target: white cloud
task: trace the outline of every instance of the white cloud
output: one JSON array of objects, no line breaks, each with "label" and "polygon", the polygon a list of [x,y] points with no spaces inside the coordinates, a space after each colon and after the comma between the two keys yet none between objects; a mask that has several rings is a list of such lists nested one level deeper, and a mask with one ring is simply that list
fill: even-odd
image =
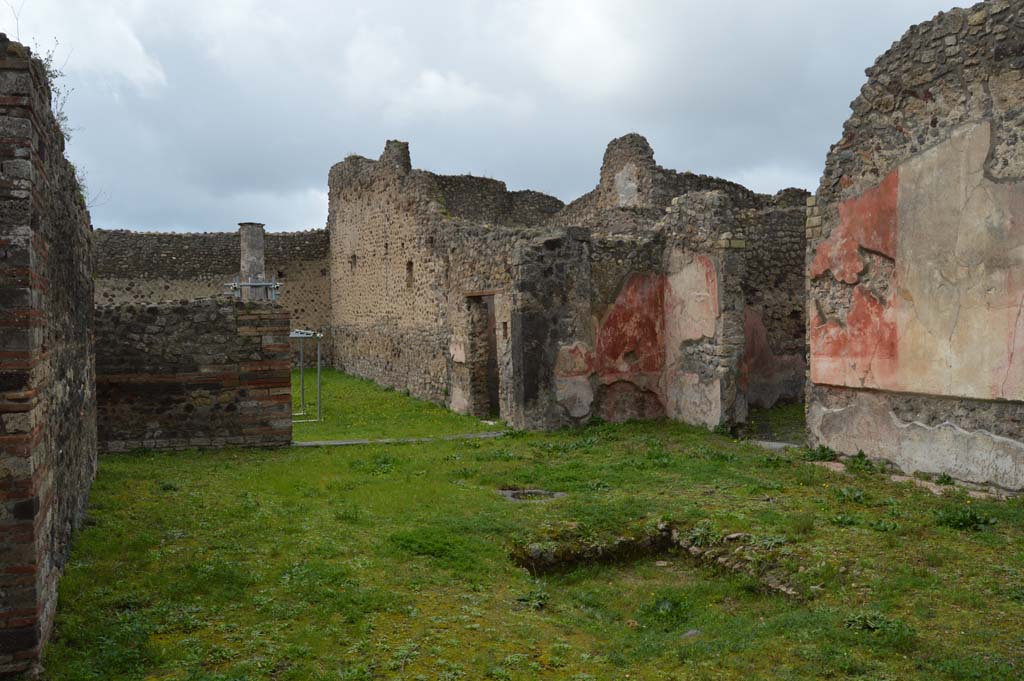
[{"label": "white cloud", "polygon": [[376,109],[389,118],[401,120],[426,115],[462,114],[474,112],[484,112],[490,115],[523,115],[532,109],[531,101],[522,93],[500,94],[488,90],[456,70],[439,70],[429,65],[429,58],[420,51],[403,28],[392,26],[372,27],[360,26],[348,43],[345,53],[345,65],[337,77],[339,88],[351,99],[370,109]]},{"label": "white cloud", "polygon": [[817,189],[820,174],[811,173],[802,168],[791,167],[778,164],[760,164],[739,169],[735,174],[727,178],[758,192],[772,194],[784,188],[795,187],[807,189],[813,192]]},{"label": "white cloud", "polygon": [[407,54],[408,44],[404,31],[395,27],[381,27],[371,28],[361,25],[350,39],[344,53],[345,64],[339,75],[338,84],[348,96],[357,101],[372,102],[381,97],[382,92],[390,88],[392,83],[404,77],[411,55]]},{"label": "white cloud", "polygon": [[[232,229],[239,221],[254,221],[266,223],[268,229],[274,231],[290,231],[324,227],[326,223],[328,196],[325,190],[309,188],[288,192],[279,193],[265,192],[241,192],[227,196],[207,195],[203,197],[208,213],[222,216],[216,225],[211,225],[211,229]],[[190,221],[191,229],[195,229],[195,221]]]},{"label": "white cloud", "polygon": [[636,30],[636,18],[643,15],[645,2],[623,2],[615,0],[532,0],[524,5],[514,5],[514,13],[526,18],[519,44],[520,55],[535,67],[542,77],[559,89],[590,99],[596,99],[619,96],[634,89],[656,57],[644,51],[644,36]]},{"label": "white cloud", "polygon": [[133,21],[141,15],[142,3],[134,0],[119,0],[108,2],[89,2],[85,0],[43,0],[36,2],[30,1],[21,6],[19,27],[11,14],[0,12],[0,24],[11,37],[20,32],[23,42],[46,50],[52,47],[54,38],[59,43],[55,56],[58,65],[65,64],[66,73],[97,77],[103,80],[119,80],[141,94],[151,94],[166,84],[166,75],[161,64],[144,46],[134,28]]},{"label": "white cloud", "polygon": [[392,104],[393,112],[398,115],[410,115],[420,112],[447,113],[458,113],[476,110],[502,111],[506,114],[522,115],[530,111],[532,105],[528,98],[520,95],[506,98],[486,91],[476,84],[468,82],[461,74],[452,72],[440,73],[430,68],[420,72],[409,89],[398,93]]},{"label": "white cloud", "polygon": [[[415,166],[439,171],[483,173],[506,181],[510,187],[539,189],[568,201],[593,187],[606,141],[631,130],[647,135],[664,166],[727,176],[766,193],[790,185],[815,187],[829,144],[837,140],[851,100],[864,82],[863,69],[914,21],[924,21],[956,0],[862,0],[855,4],[801,0],[754,3],[744,0],[504,0],[498,4],[476,0],[287,0],[26,0],[21,25],[22,41],[46,46],[59,37],[58,63],[68,56],[66,84],[75,88],[67,107],[75,133],[68,153],[110,200],[93,212],[98,227],[229,229],[248,215],[279,228],[324,224],[327,169],[350,152],[376,156],[387,138],[410,140]],[[0,2],[0,30],[16,33]]]}]

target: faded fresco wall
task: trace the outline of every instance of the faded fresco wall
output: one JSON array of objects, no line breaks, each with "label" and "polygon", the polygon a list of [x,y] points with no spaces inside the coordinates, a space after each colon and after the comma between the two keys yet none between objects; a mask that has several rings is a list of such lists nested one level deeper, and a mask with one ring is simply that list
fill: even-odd
[{"label": "faded fresco wall", "polygon": [[[333,167],[329,177],[332,315],[335,366],[465,413],[491,413],[495,389],[501,418],[518,427],[549,428],[581,423],[595,417],[613,421],[669,417],[711,426],[745,419],[748,389],[760,405],[802,397],[804,193],[795,190],[768,197],[723,180],[660,168],[646,139],[631,133],[608,144],[597,187],[568,206],[536,192],[508,192],[503,183],[485,178],[440,176],[413,168],[406,143],[390,141],[378,161],[354,156]],[[745,256],[747,232],[758,241],[757,257]],[[745,337],[744,313],[753,319],[750,344]]]},{"label": "faded fresco wall", "polygon": [[850,454],[862,448],[869,455],[889,459],[909,471],[944,472],[966,481],[1014,489],[1024,488],[1024,438],[1019,417],[1007,419],[1008,409],[1018,414],[1024,395],[1024,158],[1018,139],[1024,111],[1021,50],[1024,13],[1019,4],[988,2],[967,10],[954,10],[913,28],[874,64],[840,142],[830,152],[823,181],[809,214],[810,367],[809,420],[813,439]]},{"label": "faded fresco wall", "polygon": [[700,373],[711,365],[705,357],[693,361],[687,356],[686,345],[716,338],[721,311],[715,262],[708,255],[674,250],[669,273],[630,274],[615,299],[603,314],[592,317],[590,334],[570,336],[570,342],[560,347],[556,363],[556,401],[574,419],[584,419],[595,415],[609,421],[670,417],[698,424],[718,425],[723,419],[719,381],[711,375],[711,386],[705,386]]},{"label": "faded fresco wall", "polygon": [[98,426],[100,449],[106,452],[147,449],[215,448],[233,445],[266,447],[290,445],[292,432],[289,315],[280,305],[268,302],[242,302],[226,296],[212,298],[142,305],[138,304],[109,305],[96,307]]},{"label": "faded fresco wall", "polygon": [[[568,418],[577,422],[596,416],[612,421],[633,418],[661,418],[666,414],[659,396],[658,384],[664,362],[663,342],[664,330],[663,316],[665,277],[659,270],[663,239],[654,233],[621,233],[613,237],[589,230],[576,232],[583,246],[582,261],[571,279],[579,290],[575,300],[563,314],[565,330],[560,333],[555,366],[556,405],[564,409]],[[566,257],[572,257],[573,249],[569,248]]]},{"label": "faded fresco wall", "polygon": [[706,255],[682,251],[675,253],[679,263],[672,273],[631,274],[604,315],[594,320],[593,344],[574,338],[570,344],[561,346],[556,366],[557,400],[575,419],[596,415],[605,420],[654,419],[668,416],[696,423],[718,424],[722,417],[716,386],[711,391],[716,394],[712,402],[700,389],[697,371],[688,371],[680,349],[690,342],[715,337],[720,311],[714,262]]},{"label": "faded fresco wall", "polygon": [[72,534],[81,523],[97,460],[93,325],[92,236],[89,216],[73,166],[64,157],[64,138],[51,112],[51,94],[42,63],[31,57],[28,49],[0,36],[0,240],[0,495],[0,675],[32,668],[51,632],[57,601],[57,586],[69,551]]},{"label": "faded fresco wall", "polygon": [[591,294],[588,329],[560,348],[557,366],[558,403],[577,421],[596,415],[612,421],[666,417],[711,427],[745,420],[748,402],[769,407],[782,399],[801,400],[805,368],[803,357],[803,214],[806,192],[791,189],[774,196],[760,195],[723,180],[667,170],[655,164],[652,150],[640,135],[628,135],[609,144],[597,189],[571,204],[551,221],[580,220],[589,229]]}]

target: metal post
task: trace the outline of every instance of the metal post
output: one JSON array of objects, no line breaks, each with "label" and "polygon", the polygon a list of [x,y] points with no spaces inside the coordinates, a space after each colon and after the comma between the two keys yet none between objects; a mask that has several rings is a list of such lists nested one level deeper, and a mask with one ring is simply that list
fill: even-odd
[{"label": "metal post", "polygon": [[317,335],[317,420],[318,422],[322,420],[321,396],[322,394],[321,379],[321,340],[322,334]]},{"label": "metal post", "polygon": [[304,416],[306,413],[304,380],[304,352],[305,338],[300,339],[300,397],[301,402],[300,415]]},{"label": "metal post", "polygon": [[296,417],[302,417],[306,415],[306,406],[304,372],[305,368],[304,349],[305,340],[311,338],[316,339],[317,347],[317,418],[307,418],[293,419],[293,423],[301,423],[318,422],[322,420],[322,362],[321,341],[323,334],[317,331],[298,329],[290,331],[289,338],[300,339],[300,385],[302,410],[292,414]]}]

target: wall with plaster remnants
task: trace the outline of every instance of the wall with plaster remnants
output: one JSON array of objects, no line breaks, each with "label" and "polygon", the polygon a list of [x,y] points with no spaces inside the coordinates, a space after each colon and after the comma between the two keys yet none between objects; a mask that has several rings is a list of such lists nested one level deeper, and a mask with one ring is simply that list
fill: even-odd
[{"label": "wall with plaster remnants", "polygon": [[745,421],[748,404],[771,406],[781,400],[801,400],[804,370],[802,297],[803,209],[806,193],[791,189],[773,196],[761,195],[724,180],[658,167],[647,141],[635,133],[613,141],[606,152],[598,188],[568,206],[551,221],[555,224],[576,223],[589,229],[591,295],[582,332],[561,348],[556,371],[559,400],[577,420],[595,415],[608,420],[667,417],[710,427]]},{"label": "wall with plaster remnants", "polygon": [[909,471],[944,472],[965,481],[1013,489],[1024,488],[1024,431],[1021,418],[1024,394],[1024,160],[1019,132],[1024,121],[1024,9],[1017,3],[994,1],[948,12],[913,28],[868,70],[869,79],[855,102],[842,139],[831,149],[818,195],[810,201],[807,219],[810,369],[808,415],[813,440],[851,454],[858,451],[890,460]]},{"label": "wall with plaster remnants", "polygon": [[[609,143],[596,189],[567,206],[536,192],[510,192],[496,180],[467,177],[452,178],[412,169],[407,144],[390,141],[378,161],[352,156],[332,169],[329,181],[330,200],[332,323],[335,362],[340,368],[464,412],[485,414],[483,381],[496,380],[500,416],[518,427],[549,428],[600,418],[613,421],[667,417],[713,426],[745,420],[748,402],[769,406],[780,400],[803,398],[803,213],[806,193],[791,189],[774,196],[760,195],[725,180],[661,168],[645,138],[632,133]],[[498,379],[485,378],[488,346]]]}]

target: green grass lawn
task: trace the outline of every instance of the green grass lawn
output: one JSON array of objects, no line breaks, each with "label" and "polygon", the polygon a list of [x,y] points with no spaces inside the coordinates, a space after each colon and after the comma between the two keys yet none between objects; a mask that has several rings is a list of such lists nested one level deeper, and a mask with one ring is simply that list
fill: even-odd
[{"label": "green grass lawn", "polygon": [[[323,421],[318,423],[296,423],[293,428],[293,440],[298,441],[432,437],[489,431],[499,431],[505,428],[503,424],[486,423],[478,419],[449,411],[443,407],[390,390],[383,389],[372,382],[345,374],[333,369],[324,369],[322,375]],[[306,371],[307,418],[316,418],[316,368]],[[293,371],[293,408],[297,413],[300,408],[299,371]]]},{"label": "green grass lawn", "polygon": [[[847,476],[809,464],[802,449],[774,455],[698,429],[665,422],[592,427],[550,434],[515,434],[497,439],[397,445],[112,455],[102,458],[85,528],[78,534],[61,588],[56,630],[44,660],[48,679],[568,679],[1017,679],[1024,659],[1024,503],[969,500],[963,493],[938,498],[911,485],[897,485],[862,461]],[[568,536],[582,545],[599,545],[666,518],[712,543],[725,532],[751,532],[748,560],[785,573],[802,598],[766,593],[756,578],[701,566],[688,556],[671,553],[610,565],[590,565],[537,578],[508,559],[511,548]],[[567,493],[550,501],[517,504],[498,495],[499,487],[535,487]],[[408,398],[378,390],[376,417],[393,423],[409,410]],[[370,387],[336,376],[334,386]]]}]

